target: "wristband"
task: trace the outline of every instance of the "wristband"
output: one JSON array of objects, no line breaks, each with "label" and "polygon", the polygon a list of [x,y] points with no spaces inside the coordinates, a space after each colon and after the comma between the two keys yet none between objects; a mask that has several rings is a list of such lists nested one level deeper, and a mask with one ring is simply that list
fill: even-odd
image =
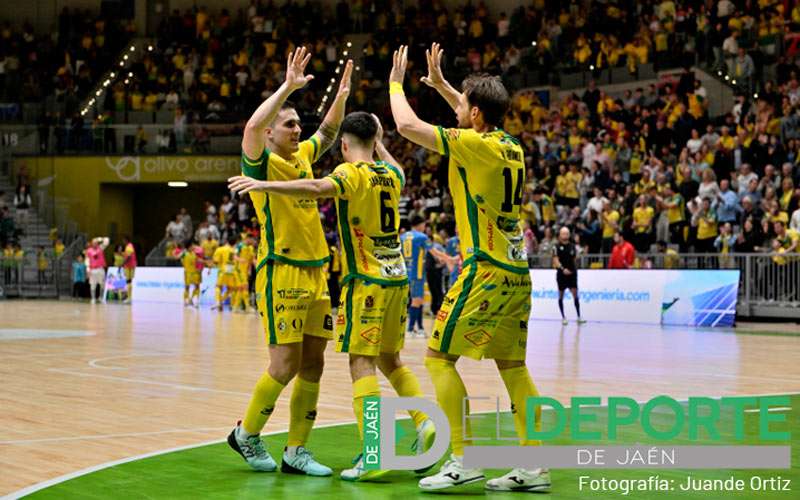
[{"label": "wristband", "polygon": [[390,82],[389,89],[389,95],[396,94],[404,95],[403,84],[399,82]]}]

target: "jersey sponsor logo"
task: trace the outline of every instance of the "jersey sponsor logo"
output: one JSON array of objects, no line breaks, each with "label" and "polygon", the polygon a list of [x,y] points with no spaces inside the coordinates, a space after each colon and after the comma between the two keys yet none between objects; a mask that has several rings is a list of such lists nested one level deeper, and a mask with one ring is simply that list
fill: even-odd
[{"label": "jersey sponsor logo", "polygon": [[345,325],[345,323],[346,323],[344,314],[339,314],[337,317],[337,325]]},{"label": "jersey sponsor logo", "polygon": [[445,305],[452,305],[455,303],[455,299],[451,297],[447,296],[446,295],[443,299],[442,303]]},{"label": "jersey sponsor logo", "polygon": [[[365,233],[357,228],[354,228],[354,231],[353,231],[357,241],[357,251],[359,256],[360,262],[363,268],[363,271],[368,272],[370,268],[368,260],[368,256],[364,246]],[[357,218],[353,218],[353,222],[355,226]]]},{"label": "jersey sponsor logo", "polygon": [[360,335],[365,341],[373,345],[377,345],[380,341],[380,329],[377,327],[373,327],[368,329],[361,332]]},{"label": "jersey sponsor logo", "polygon": [[275,306],[275,312],[280,313],[286,311],[304,311],[308,309],[308,304],[293,304],[287,305],[280,303]]},{"label": "jersey sponsor logo", "polygon": [[295,207],[303,209],[317,209],[318,205],[316,200],[304,199],[299,199],[295,201]]},{"label": "jersey sponsor logo", "polygon": [[489,283],[481,285],[481,288],[486,291],[491,291],[497,288],[497,285],[492,283]]},{"label": "jersey sponsor logo", "polygon": [[440,309],[440,310],[437,314],[436,319],[439,321],[446,321],[448,316],[448,312],[442,309]]},{"label": "jersey sponsor logo", "polygon": [[498,324],[498,321],[494,319],[483,319],[471,318],[467,320],[467,327],[483,327],[496,328]]},{"label": "jersey sponsor logo", "polygon": [[287,288],[285,289],[280,289],[276,291],[277,295],[282,299],[296,300],[297,299],[305,299],[310,298],[311,294],[311,290],[307,289],[299,288]]},{"label": "jersey sponsor logo", "polygon": [[400,278],[406,276],[406,270],[405,263],[401,261],[397,262],[383,265],[381,269],[381,276],[388,278]]},{"label": "jersey sponsor logo", "polygon": [[282,317],[278,322],[277,327],[280,332],[284,332],[286,329],[287,325],[284,319]]},{"label": "jersey sponsor logo", "polygon": [[474,345],[479,347],[488,343],[491,341],[492,337],[485,329],[480,329],[464,334],[464,338]]},{"label": "jersey sponsor logo", "polygon": [[374,323],[382,323],[383,319],[383,315],[365,315],[363,314],[359,316],[360,322],[363,325]]},{"label": "jersey sponsor logo", "polygon": [[494,249],[494,225],[490,222],[492,221],[487,221],[487,246],[490,251]]},{"label": "jersey sponsor logo", "polygon": [[390,248],[396,251],[396,252],[400,252],[400,244],[397,234],[386,236],[377,236],[372,238],[374,247],[379,247]]},{"label": "jersey sponsor logo", "polygon": [[299,318],[294,318],[292,321],[292,326],[295,332],[296,331],[301,331],[303,327],[304,323],[303,319]]},{"label": "jersey sponsor logo", "polygon": [[444,135],[448,142],[451,141],[455,141],[459,139],[461,131],[457,129],[445,129],[444,131]]},{"label": "jersey sponsor logo", "polygon": [[479,306],[479,311],[484,312],[488,310],[490,303],[488,300],[484,300]]},{"label": "jersey sponsor logo", "polygon": [[364,302],[364,306],[366,309],[370,309],[374,307],[374,297],[370,295],[366,296]]},{"label": "jersey sponsor logo", "polygon": [[526,250],[520,246],[515,246],[509,245],[508,248],[507,255],[509,260],[514,262],[527,261],[528,257]]},{"label": "jersey sponsor logo", "polygon": [[333,320],[331,315],[330,314],[326,314],[324,318],[323,327],[324,330],[332,331],[333,329]]}]

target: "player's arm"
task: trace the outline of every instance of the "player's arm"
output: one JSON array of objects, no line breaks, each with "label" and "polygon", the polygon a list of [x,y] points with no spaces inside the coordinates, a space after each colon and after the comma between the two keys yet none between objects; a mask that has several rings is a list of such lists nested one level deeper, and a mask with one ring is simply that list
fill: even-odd
[{"label": "player's arm", "polygon": [[379,159],[384,162],[395,167],[399,174],[402,185],[405,185],[405,175],[401,163],[394,158],[385,146],[382,140],[383,138],[383,127],[378,117],[374,113],[372,115],[376,122],[378,127],[375,138],[375,152]]},{"label": "player's arm", "polygon": [[457,258],[449,255],[445,252],[435,247],[430,247],[429,251],[438,261],[450,267],[454,266],[457,262]]},{"label": "player's arm", "polygon": [[389,77],[390,87],[390,102],[392,112],[399,134],[410,141],[432,151],[438,151],[434,126],[419,118],[409,104],[403,91],[402,86],[407,66],[407,46],[402,45],[393,53],[393,66]]},{"label": "player's arm", "polygon": [[440,47],[439,43],[433,43],[430,50],[426,50],[426,56],[428,68],[428,76],[422,77],[421,81],[427,85],[435,89],[447,102],[455,112],[462,94],[452,86],[449,82],[444,79],[441,67],[441,63],[444,51]]},{"label": "player's arm", "polygon": [[341,79],[337,93],[319,128],[314,134],[319,142],[319,151],[317,155],[319,157],[334,144],[338,135],[339,129],[345,115],[346,103],[351,87],[351,77],[353,68],[353,64],[352,60],[348,60]]},{"label": "player's arm", "polygon": [[301,47],[289,54],[285,80],[278,90],[259,106],[249,119],[245,127],[242,142],[242,150],[248,158],[259,158],[264,150],[264,131],[275,119],[283,104],[294,91],[303,87],[314,78],[313,75],[305,75],[304,71],[311,57],[305,47]]},{"label": "player's arm", "polygon": [[334,197],[337,193],[334,182],[326,178],[316,179],[300,179],[288,181],[262,181],[245,176],[236,176],[230,178],[228,187],[233,193],[244,194],[250,192],[265,192],[267,193],[300,197],[317,198]]}]

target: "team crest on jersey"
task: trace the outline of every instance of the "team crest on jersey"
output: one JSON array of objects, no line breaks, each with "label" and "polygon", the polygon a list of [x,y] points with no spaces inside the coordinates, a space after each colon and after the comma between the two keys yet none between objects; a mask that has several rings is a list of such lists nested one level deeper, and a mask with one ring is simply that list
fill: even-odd
[{"label": "team crest on jersey", "polygon": [[364,305],[365,308],[369,309],[374,307],[374,297],[370,295],[365,298]]},{"label": "team crest on jersey", "polygon": [[286,329],[287,325],[284,319],[282,318],[280,318],[277,327],[280,332],[284,332]]}]

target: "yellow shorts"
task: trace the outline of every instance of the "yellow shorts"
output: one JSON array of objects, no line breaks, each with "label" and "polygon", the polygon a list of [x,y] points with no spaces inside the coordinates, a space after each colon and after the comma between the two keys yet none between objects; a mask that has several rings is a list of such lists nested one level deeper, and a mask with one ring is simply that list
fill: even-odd
[{"label": "yellow shorts", "polygon": [[217,277],[216,286],[219,288],[226,288],[230,289],[236,287],[236,279],[234,273],[219,273]]},{"label": "yellow shorts", "polygon": [[131,283],[134,277],[135,272],[135,268],[123,268],[125,277],[127,282]]},{"label": "yellow shorts", "polygon": [[248,283],[248,271],[237,268],[234,273],[237,286],[242,287],[247,287]]},{"label": "yellow shorts", "polygon": [[370,283],[356,279],[348,282],[342,290],[337,319],[337,340],[336,351],[369,356],[377,356],[381,353],[397,353],[402,349],[404,342],[404,326],[406,319],[409,289],[408,285],[396,286],[388,286]]},{"label": "yellow shorts", "polygon": [[485,262],[474,262],[463,268],[456,281],[447,293],[435,321],[433,333],[427,347],[439,352],[479,359],[525,360],[528,322],[531,306],[531,282],[529,274],[518,274]]},{"label": "yellow shorts", "polygon": [[198,287],[201,283],[201,273],[196,271],[192,272],[188,272],[184,269],[184,278],[185,286],[188,287],[193,285]]},{"label": "yellow shorts", "polygon": [[326,276],[323,267],[304,267],[268,261],[257,272],[255,287],[258,308],[269,344],[273,345],[303,342],[303,334],[319,337],[329,340],[333,339],[333,322],[331,314],[331,305]]}]

